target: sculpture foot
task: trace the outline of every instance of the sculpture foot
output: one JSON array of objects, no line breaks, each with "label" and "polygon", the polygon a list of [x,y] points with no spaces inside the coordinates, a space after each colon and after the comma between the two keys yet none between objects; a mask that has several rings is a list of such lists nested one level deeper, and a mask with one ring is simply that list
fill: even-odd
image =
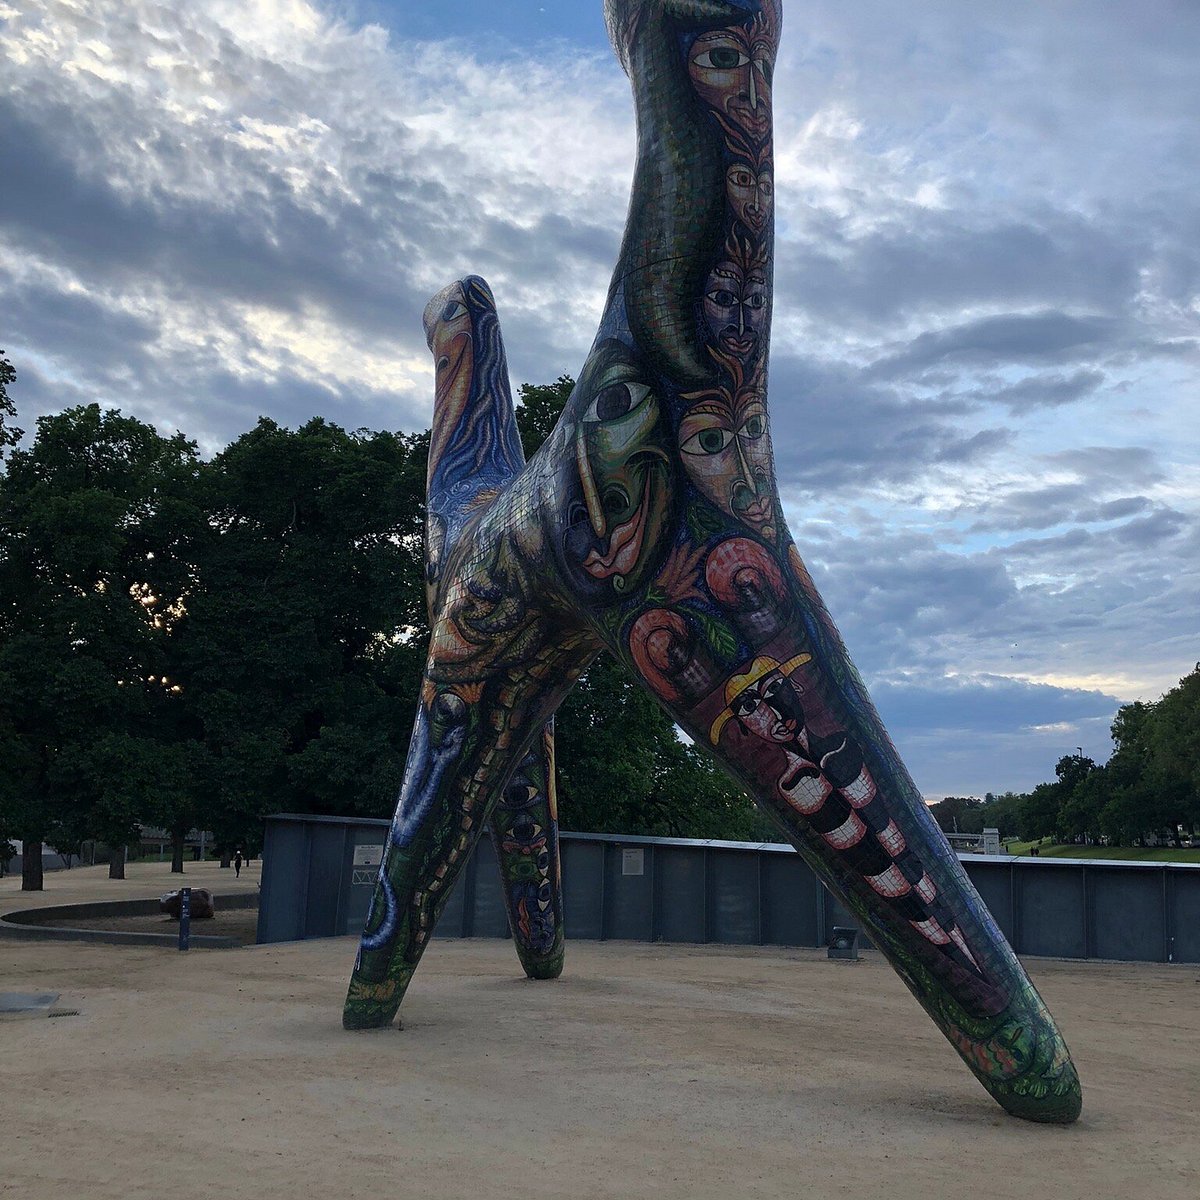
[{"label": "sculpture foot", "polygon": [[530,980],[555,980],[561,976],[564,965],[564,956],[561,951],[555,957],[546,959],[527,961],[522,962],[526,976]]},{"label": "sculpture foot", "polygon": [[343,1010],[343,1029],[350,1031],[386,1028],[395,1021],[405,989],[398,981],[390,980],[380,984],[363,983],[353,980]]},{"label": "sculpture foot", "polygon": [[[343,1013],[343,1029],[350,1031],[357,1031],[389,1027],[395,1019],[397,1008],[382,1006],[376,1009],[351,1008],[347,1006]],[[403,1028],[403,1024],[397,1021],[397,1028]]]},{"label": "sculpture foot", "polygon": [[1009,1115],[1025,1120],[1049,1124],[1069,1125],[1078,1120],[1083,1106],[1080,1083],[1074,1065],[1069,1065],[1058,1078],[1047,1082],[1031,1080],[1020,1090],[1013,1089],[1000,1093],[993,1091],[994,1098]]}]

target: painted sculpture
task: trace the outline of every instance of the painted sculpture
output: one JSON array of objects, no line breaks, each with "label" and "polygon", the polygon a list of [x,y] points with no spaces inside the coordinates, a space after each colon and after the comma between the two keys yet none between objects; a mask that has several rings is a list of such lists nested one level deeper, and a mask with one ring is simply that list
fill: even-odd
[{"label": "painted sculpture", "polygon": [[605,19],[636,98],[639,143],[630,214],[599,332],[558,426],[529,464],[522,464],[494,304],[485,282],[471,276],[433,299],[424,318],[437,373],[429,480],[429,599],[433,631],[403,786],[343,1013],[347,1029],[391,1023],[449,892],[486,821],[491,819],[514,936],[528,974],[552,977],[562,968],[562,941],[551,718],[572,685],[602,648],[619,656],[698,745],[707,748],[772,817],[814,870],[848,905],[980,1082],[1009,1113],[1037,1121],[1070,1122],[1081,1110],[1079,1079],[1056,1024],[945,841],[901,763],[790,536],[774,484],[767,402],[773,227],[771,81],[781,19],[778,0],[607,0]]}]

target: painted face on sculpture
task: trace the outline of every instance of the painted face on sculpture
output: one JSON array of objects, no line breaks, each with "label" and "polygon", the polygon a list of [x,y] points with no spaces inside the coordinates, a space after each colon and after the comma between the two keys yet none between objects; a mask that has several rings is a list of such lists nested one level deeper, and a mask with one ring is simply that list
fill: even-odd
[{"label": "painted face on sculpture", "polygon": [[714,31],[700,35],[692,46],[688,63],[689,75],[701,99],[724,116],[726,121],[760,140],[769,133],[771,117],[770,98],[775,44],[760,25],[750,31],[738,28]]},{"label": "painted face on sculpture", "polygon": [[431,470],[439,460],[453,431],[469,404],[474,368],[473,324],[460,283],[454,283],[438,294],[425,309],[425,324],[427,340],[435,362],[435,419],[429,454]]},{"label": "painted face on sculpture", "polygon": [[776,669],[742,691],[732,705],[732,713],[748,731],[763,740],[779,743],[792,742],[804,727],[804,713],[796,687]]},{"label": "painted face on sculpture", "polygon": [[703,309],[710,335],[727,354],[744,361],[758,350],[768,317],[768,299],[765,273],[760,266],[747,271],[742,265],[730,259],[724,259],[716,265],[706,281]]},{"label": "painted face on sculpture", "polygon": [[466,702],[457,694],[446,691],[437,695],[431,704],[429,716],[431,746],[439,748],[461,741],[462,731],[467,723],[469,712]]},{"label": "painted face on sculpture", "polygon": [[661,408],[640,364],[628,347],[613,339],[599,346],[581,376],[582,414],[575,431],[575,457],[581,498],[570,506],[563,547],[575,578],[606,594],[619,595],[642,578],[650,566],[668,523],[670,461],[662,445]]},{"label": "painted face on sculpture", "polygon": [[746,387],[731,396],[725,391],[705,393],[685,414],[680,426],[679,444],[686,470],[698,489],[717,506],[769,538],[774,537],[774,507],[771,474],[771,455],[765,399],[758,389]]},{"label": "painted face on sculpture", "polygon": [[727,196],[737,218],[750,230],[760,235],[769,223],[773,209],[773,176],[770,166],[756,167],[744,160],[729,165],[726,174]]}]

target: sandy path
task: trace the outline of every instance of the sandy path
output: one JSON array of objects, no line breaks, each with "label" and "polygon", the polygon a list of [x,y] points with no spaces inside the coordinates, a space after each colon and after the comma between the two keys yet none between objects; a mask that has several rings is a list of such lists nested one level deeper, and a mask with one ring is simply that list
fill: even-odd
[{"label": "sandy path", "polygon": [[0,1195],[129,1199],[174,1194],[236,1198],[375,1195],[398,1197],[731,1197],[1052,1198],[1194,1200],[1200,1195],[1200,969],[1033,962],[1033,972],[1075,1052],[1085,1087],[1085,1118],[1068,1130],[1007,1119],[979,1087],[884,963],[831,964],[816,952],[577,943],[569,949],[567,977],[537,985],[515,977],[515,955],[499,941],[435,942],[404,1008],[405,1030],[346,1035],[338,1024],[353,939],[182,954],[160,949],[0,942],[0,978],[5,989],[56,990],[80,1017],[0,1023]]}]

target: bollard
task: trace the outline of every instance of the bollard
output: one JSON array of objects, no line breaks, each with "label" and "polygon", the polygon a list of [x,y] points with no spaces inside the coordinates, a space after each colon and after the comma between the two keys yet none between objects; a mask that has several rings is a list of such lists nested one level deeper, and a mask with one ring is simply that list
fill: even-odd
[{"label": "bollard", "polygon": [[179,940],[179,951],[188,951],[190,942],[190,913],[191,887],[185,887],[181,890],[180,899]]}]

